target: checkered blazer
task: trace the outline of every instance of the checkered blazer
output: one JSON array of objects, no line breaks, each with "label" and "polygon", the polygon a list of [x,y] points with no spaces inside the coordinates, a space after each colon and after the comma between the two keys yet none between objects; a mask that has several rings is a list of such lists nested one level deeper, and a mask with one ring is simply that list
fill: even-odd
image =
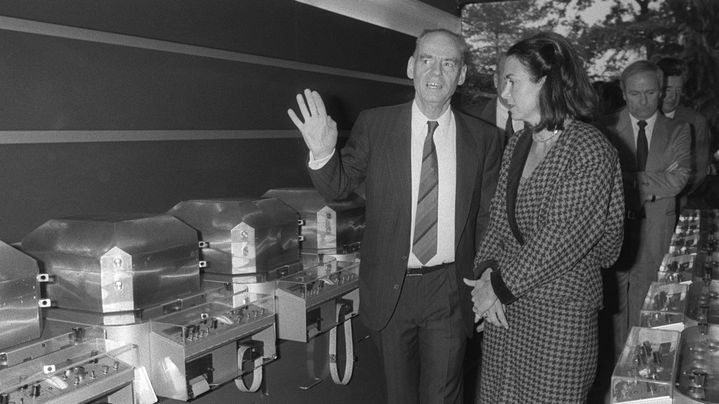
[{"label": "checkered blazer", "polygon": [[583,403],[594,378],[597,360],[597,312],[602,300],[601,267],[609,267],[618,257],[622,241],[624,208],[620,163],[616,151],[598,129],[578,121],[569,121],[543,161],[520,188],[519,183],[532,139],[531,134],[525,129],[510,139],[504,154],[496,193],[491,203],[490,223],[485,237],[480,244],[475,262],[477,274],[492,267],[492,285],[498,297],[505,304],[509,330],[486,324],[483,344],[479,402],[484,403]]},{"label": "checkered blazer", "polygon": [[520,191],[518,185],[531,142],[531,133],[524,131],[511,138],[504,154],[496,193],[491,203],[490,222],[486,237],[481,241],[475,261],[475,270],[479,276],[486,268],[493,267],[492,284],[502,303],[509,304],[520,298],[532,299],[541,302],[558,302],[580,304],[590,307],[599,307],[602,298],[599,268],[611,266],[618,256],[623,236],[623,197],[621,171],[616,151],[599,130],[588,124],[572,120],[567,123],[565,128],[543,162],[535,170],[529,182]]}]

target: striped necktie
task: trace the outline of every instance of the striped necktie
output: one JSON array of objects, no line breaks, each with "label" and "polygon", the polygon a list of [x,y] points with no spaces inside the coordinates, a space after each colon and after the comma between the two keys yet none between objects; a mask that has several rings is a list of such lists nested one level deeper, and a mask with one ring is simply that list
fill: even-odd
[{"label": "striped necktie", "polygon": [[412,251],[423,265],[436,255],[437,249],[438,192],[438,163],[436,149],[433,140],[434,133],[438,125],[437,121],[428,121],[428,130],[423,149],[423,155],[416,214],[413,247]]}]

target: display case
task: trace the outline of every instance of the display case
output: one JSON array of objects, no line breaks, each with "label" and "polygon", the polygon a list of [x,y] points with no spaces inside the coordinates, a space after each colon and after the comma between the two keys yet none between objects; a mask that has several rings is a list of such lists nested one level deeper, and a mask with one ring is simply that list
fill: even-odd
[{"label": "display case", "polygon": [[232,199],[190,200],[179,203],[167,212],[198,230],[201,242],[201,258],[206,265],[203,271],[203,278],[236,282],[253,283],[271,281],[301,269],[299,243],[299,213],[277,198],[252,199],[238,198]]},{"label": "display case", "polygon": [[713,261],[710,255],[705,252],[700,252],[693,256],[693,279],[696,281],[704,281],[719,280],[719,263]]},{"label": "display case", "polygon": [[692,209],[684,209],[679,215],[675,229],[675,233],[690,233],[699,232],[703,214],[702,210]]},{"label": "display case", "polygon": [[103,399],[113,403],[133,404],[133,390],[134,368],[128,364],[136,354],[136,347],[131,344],[121,344],[105,339],[101,330],[81,328],[76,328],[74,331],[18,347],[0,354],[0,403],[83,403]]},{"label": "display case", "polygon": [[359,250],[364,230],[365,200],[354,193],[345,201],[328,202],[313,188],[281,188],[268,190],[263,196],[277,198],[299,212],[302,222],[300,230],[302,238],[301,245],[302,252],[334,254],[343,254]]},{"label": "display case", "polygon": [[688,327],[702,323],[707,323],[711,325],[719,324],[719,281],[697,280],[691,284],[688,291],[687,298],[687,306],[685,323]]},{"label": "display case", "polygon": [[719,328],[702,326],[688,327],[682,333],[676,386],[674,397],[674,404],[680,404],[719,403]]},{"label": "display case", "polygon": [[658,281],[665,282],[686,283],[688,284],[692,282],[694,275],[694,265],[695,255],[684,255],[666,254],[663,259],[657,274]]},{"label": "display case", "polygon": [[611,403],[662,403],[671,404],[674,388],[680,333],[676,331],[633,327],[630,332],[628,339],[614,370],[611,381]]},{"label": "display case", "polygon": [[693,209],[683,209],[679,215],[675,229],[675,233],[692,233],[700,231],[701,218],[704,214],[701,210]]},{"label": "display case", "polygon": [[675,255],[680,255],[695,254],[699,251],[700,239],[700,232],[688,234],[680,234],[674,233],[672,236],[669,248],[669,253]]},{"label": "display case", "polygon": [[640,326],[644,327],[655,328],[669,329],[680,331],[684,328],[685,308],[687,290],[689,286],[685,284],[652,282],[640,312]]},{"label": "display case", "polygon": [[218,298],[231,300],[233,295],[225,283],[216,283],[211,285],[202,285],[201,291],[172,299],[134,311],[113,313],[99,313],[53,308],[47,312],[46,326],[62,329],[67,329],[76,325],[87,327],[95,327],[102,330],[108,339],[137,346],[137,354],[136,361],[129,363],[146,374],[150,371],[152,363],[155,359],[150,348],[150,320],[156,318],[196,307]]},{"label": "display case", "polygon": [[[275,300],[273,296],[248,293],[234,299],[220,298],[195,307],[166,315],[151,320],[150,349],[152,355],[150,379],[158,395],[179,400],[190,400],[208,391],[215,386],[256,371],[258,367],[276,358]],[[239,306],[233,303],[240,297],[245,302]]]},{"label": "display case", "polygon": [[47,296],[55,306],[65,309],[102,313],[127,312],[164,302],[200,290],[198,237],[196,231],[176,218],[165,215],[119,214],[77,217],[49,220],[22,239],[22,249],[39,261],[44,272],[53,277],[47,286]]},{"label": "display case", "polygon": [[30,256],[7,244],[0,242],[0,317],[4,326],[0,328],[0,350],[6,348],[38,338],[41,334],[41,323],[40,308],[49,306],[49,301],[41,298],[41,283],[47,281],[47,276],[40,274],[37,262]]},{"label": "display case", "polygon": [[353,254],[337,256],[325,255],[303,254],[306,268],[297,273],[277,280],[276,292],[278,309],[278,330],[279,338],[296,341],[305,342],[317,335],[338,326],[338,318],[349,319],[357,314],[359,299],[358,287],[359,279],[359,259]]}]

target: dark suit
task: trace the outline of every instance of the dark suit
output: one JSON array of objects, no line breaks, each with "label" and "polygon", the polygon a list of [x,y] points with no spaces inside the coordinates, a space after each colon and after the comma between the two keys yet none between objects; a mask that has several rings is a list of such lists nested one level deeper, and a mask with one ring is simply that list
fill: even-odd
[{"label": "dark suit", "polygon": [[482,98],[477,102],[471,104],[463,108],[463,112],[469,115],[479,119],[496,126],[496,118],[497,96],[489,98]]},{"label": "dark suit", "polygon": [[676,220],[675,198],[687,183],[691,170],[690,146],[691,142],[689,128],[685,122],[669,119],[658,113],[651,138],[645,171],[635,174],[636,158],[636,146],[629,111],[625,108],[617,113],[603,119],[600,123],[610,140],[618,150],[624,178],[625,201],[628,209],[643,213],[644,218],[625,220],[625,239],[620,260],[617,264],[619,311],[615,324],[615,344],[618,350],[624,345],[629,327],[639,325],[639,313],[650,284],[657,279],[657,273],[663,256],[667,253]]},{"label": "dark suit", "polygon": [[503,140],[503,145],[506,144],[505,133],[504,129],[496,125],[497,115],[497,97],[490,98],[484,98],[477,102],[462,108],[462,112],[466,113],[466,114],[481,120],[495,127],[495,130]]},{"label": "dark suit", "polygon": [[[319,192],[326,198],[331,200],[344,198],[360,184],[364,182],[366,195],[366,225],[361,250],[360,285],[361,319],[372,330],[383,330],[393,315],[406,281],[410,243],[412,201],[410,152],[412,102],[399,105],[374,109],[362,112],[356,122],[345,147],[337,153],[319,170],[310,170],[312,180]],[[456,159],[455,250],[455,273],[450,275],[456,285],[451,287],[456,291],[461,317],[458,333],[472,336],[474,319],[470,294],[471,288],[462,283],[462,278],[474,279],[473,260],[480,235],[486,228],[489,216],[489,204],[495,190],[501,156],[501,140],[492,126],[458,112],[454,111],[456,130]]]},{"label": "dark suit", "polygon": [[683,121],[689,124],[691,132],[692,168],[692,175],[686,188],[682,194],[682,207],[686,202],[686,195],[694,191],[703,181],[707,174],[708,167],[711,162],[711,134],[709,130],[707,119],[700,113],[688,107],[682,106],[678,106],[675,112],[673,119]]}]

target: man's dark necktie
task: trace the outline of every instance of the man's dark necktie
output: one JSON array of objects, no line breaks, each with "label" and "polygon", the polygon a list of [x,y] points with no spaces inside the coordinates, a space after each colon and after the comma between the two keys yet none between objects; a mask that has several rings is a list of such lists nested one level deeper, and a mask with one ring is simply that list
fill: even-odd
[{"label": "man's dark necktie", "polygon": [[508,117],[505,124],[505,135],[507,139],[513,135],[514,133],[511,111],[508,112]]},{"label": "man's dark necktie", "polygon": [[645,129],[647,122],[641,119],[638,123],[639,129],[637,139],[636,166],[636,171],[645,171],[648,153],[648,143],[646,135]]},{"label": "man's dark necktie", "polygon": [[428,121],[428,130],[423,149],[423,154],[415,223],[413,246],[412,251],[423,265],[436,255],[437,247],[438,194],[438,161],[433,136],[438,125],[437,121]]}]

